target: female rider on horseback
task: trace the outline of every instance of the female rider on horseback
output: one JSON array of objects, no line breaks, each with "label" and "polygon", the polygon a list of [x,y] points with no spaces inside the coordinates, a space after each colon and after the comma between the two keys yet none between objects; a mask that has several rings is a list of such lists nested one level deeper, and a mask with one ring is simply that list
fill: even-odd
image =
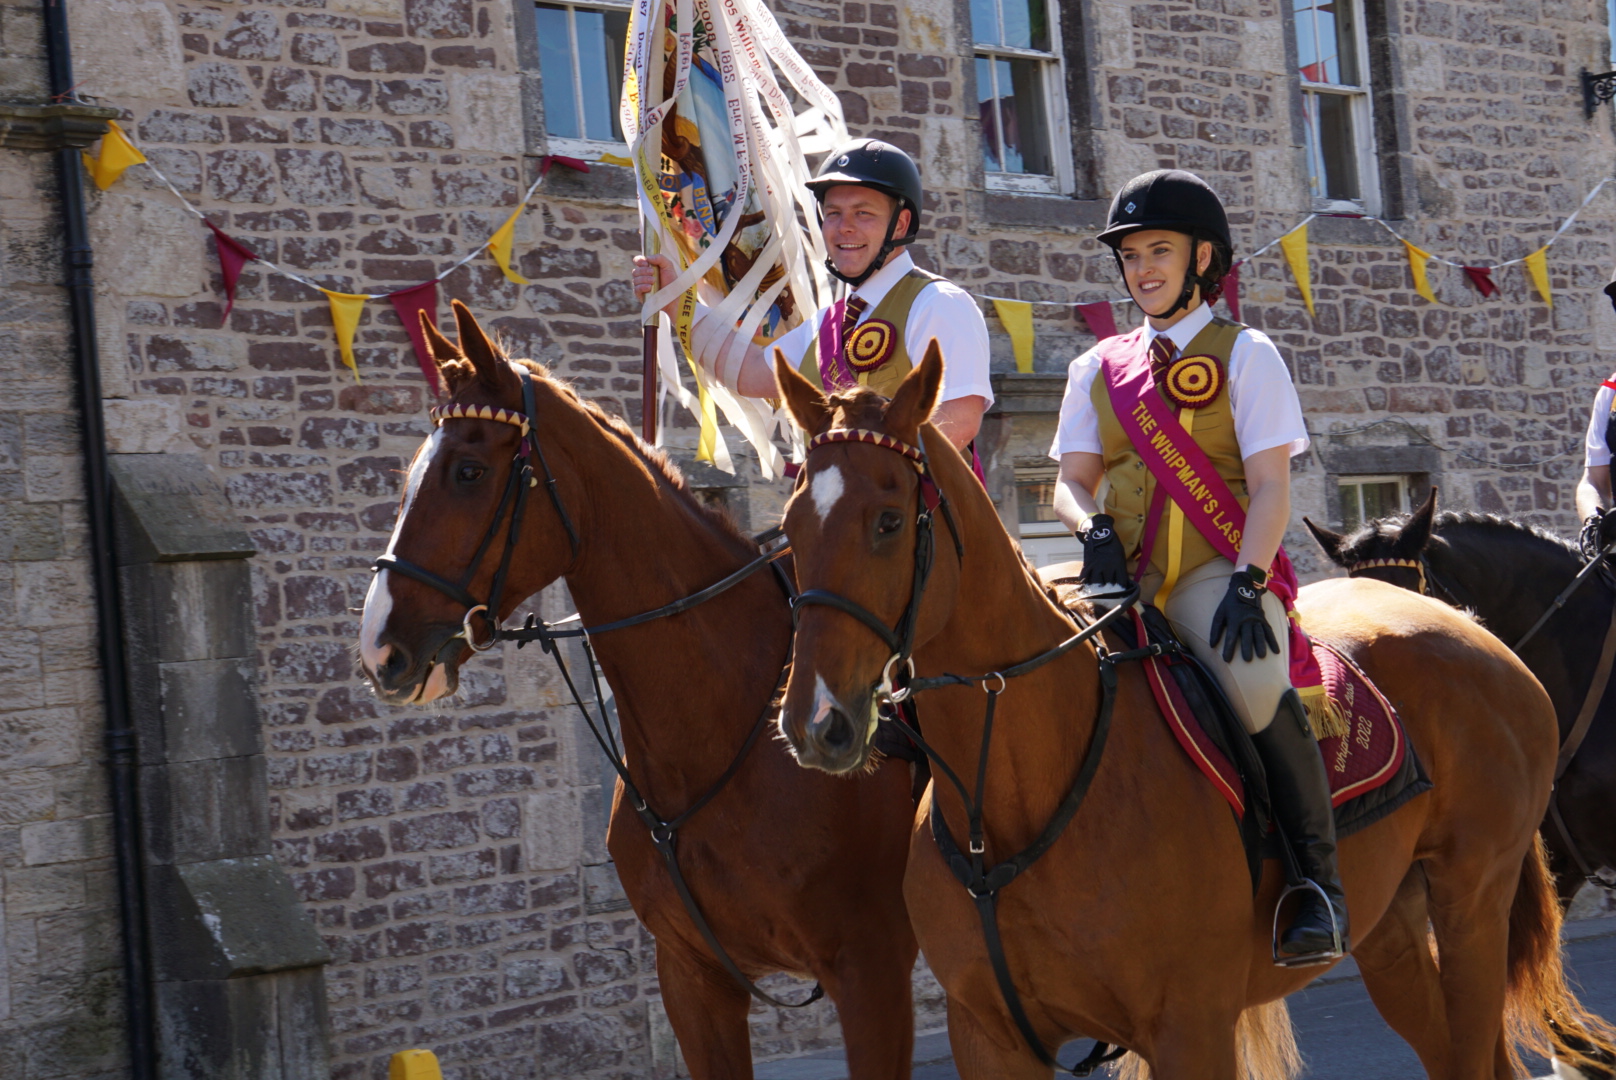
[{"label": "female rider on horseback", "polygon": [[[1102,342],[1072,362],[1051,456],[1061,463],[1054,510],[1084,543],[1084,582],[1119,587],[1138,580],[1144,601],[1160,607],[1182,642],[1216,676],[1252,737],[1263,761],[1274,812],[1307,878],[1320,888],[1301,891],[1302,903],[1278,947],[1288,963],[1328,959],[1347,946],[1346,910],[1336,865],[1336,840],[1328,779],[1301,699],[1291,682],[1285,605],[1267,587],[1290,514],[1290,460],[1310,443],[1296,392],[1278,350],[1262,332],[1213,316],[1210,307],[1230,266],[1232,244],[1225,209],[1209,185],[1191,173],[1164,169],[1137,177],[1117,192],[1100,241],[1111,247],[1132,299],[1148,318],[1139,332]],[[1231,491],[1245,512],[1243,529],[1218,507],[1217,491]]]}]

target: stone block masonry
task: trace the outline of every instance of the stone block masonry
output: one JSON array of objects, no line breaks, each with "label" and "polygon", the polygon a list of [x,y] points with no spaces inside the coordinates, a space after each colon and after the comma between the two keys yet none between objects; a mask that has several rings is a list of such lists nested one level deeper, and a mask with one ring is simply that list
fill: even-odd
[{"label": "stone block masonry", "polygon": [[[390,304],[367,303],[355,343],[362,384],[339,365],[326,301],[303,286],[249,267],[227,320],[210,239],[166,191],[139,169],[93,200],[102,350],[116,450],[201,453],[257,548],[246,579],[257,620],[251,647],[264,734],[267,837],[325,944],[334,1078],[380,1078],[392,1050],[429,1045],[453,1078],[670,1076],[676,1069],[654,979],[654,947],[627,909],[603,851],[606,798],[595,752],[532,651],[491,654],[468,667],[458,700],[437,710],[386,709],[359,685],[351,651],[371,560],[387,545],[404,471],[426,428],[429,392]],[[82,91],[124,110],[123,126],[212,221],[256,250],[344,292],[417,284],[487,236],[510,212],[549,143],[537,81],[519,60],[520,0],[318,0],[240,5],[181,0],[76,0],[70,6]],[[983,173],[968,5],[952,1],[776,0],[783,30],[841,99],[850,127],[916,153],[929,189],[917,260],[978,292],[1065,304],[1118,295],[1111,258],[1089,238],[1109,192],[1136,172],[1168,165],[1198,170],[1226,197],[1244,251],[1293,225],[1309,208],[1285,6],[1261,0],[1073,0],[1061,6],[1070,192],[1044,198],[1000,190]],[[0,656],[10,693],[0,714],[0,852],[6,887],[0,1030],[37,1043],[38,1076],[114,1074],[118,1026],[95,707],[65,339],[46,162],[7,155],[0,172],[0,360],[9,376],[0,419],[0,510],[11,557],[0,564],[0,605],[20,628]],[[1318,221],[1313,228],[1315,319],[1274,254],[1243,269],[1244,314],[1280,344],[1319,438],[1296,472],[1297,511],[1329,519],[1333,484],[1362,450],[1441,483],[1447,505],[1511,513],[1568,528],[1578,432],[1616,340],[1616,319],[1596,291],[1611,263],[1612,204],[1597,202],[1551,254],[1552,312],[1510,271],[1491,301],[1433,265],[1439,305],[1417,299],[1399,247],[1361,222]],[[1575,72],[1608,56],[1608,32],[1584,4],[1413,0],[1372,11],[1371,68],[1384,215],[1425,248],[1481,262],[1534,249],[1615,159],[1609,112],[1582,120]],[[517,353],[543,360],[603,407],[639,424],[639,324],[626,273],[640,240],[626,173],[599,165],[587,177],[554,169],[516,231],[521,287],[478,259],[443,282]],[[833,1009],[753,1013],[757,1051],[775,1056],[834,1042]],[[21,0],[0,0],[0,83],[39,90],[38,47]],[[1054,374],[1093,340],[1069,306],[1037,307],[1036,371]],[[778,490],[722,491],[761,530]],[[1019,415],[1005,453],[1036,460],[1035,422]],[[996,371],[1012,371],[1009,342],[990,313]],[[1396,413],[1414,426],[1327,435]],[[571,610],[552,595],[534,604],[552,618]],[[936,992],[925,983],[922,1018],[938,1019]],[[1310,544],[1291,538],[1306,571]]]}]

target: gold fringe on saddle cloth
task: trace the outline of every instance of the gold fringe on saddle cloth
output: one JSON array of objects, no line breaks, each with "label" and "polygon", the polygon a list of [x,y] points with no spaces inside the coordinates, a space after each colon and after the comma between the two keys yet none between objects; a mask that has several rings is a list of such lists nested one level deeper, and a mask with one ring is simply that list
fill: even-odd
[{"label": "gold fringe on saddle cloth", "polygon": [[1342,704],[1329,696],[1324,685],[1297,688],[1316,739],[1322,741],[1328,738],[1347,735],[1351,730],[1349,714]]}]

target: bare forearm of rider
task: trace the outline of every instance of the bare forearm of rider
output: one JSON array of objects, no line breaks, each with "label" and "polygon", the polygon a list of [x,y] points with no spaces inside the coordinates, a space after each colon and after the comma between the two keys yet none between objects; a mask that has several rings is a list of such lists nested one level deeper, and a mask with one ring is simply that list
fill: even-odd
[{"label": "bare forearm of rider", "polygon": [[1611,482],[1610,465],[1588,465],[1576,490],[1576,503],[1579,520],[1585,520],[1601,508],[1609,508],[1611,504]]},{"label": "bare forearm of rider", "polygon": [[[1281,446],[1262,451],[1244,459],[1246,482],[1250,498],[1237,566],[1255,565],[1266,571],[1275,558],[1290,518],[1289,447]],[[1062,455],[1054,500],[1054,509],[1058,518],[1074,532],[1085,528],[1090,517],[1100,511],[1095,496],[1104,474],[1102,455],[1086,452],[1070,452]]]}]

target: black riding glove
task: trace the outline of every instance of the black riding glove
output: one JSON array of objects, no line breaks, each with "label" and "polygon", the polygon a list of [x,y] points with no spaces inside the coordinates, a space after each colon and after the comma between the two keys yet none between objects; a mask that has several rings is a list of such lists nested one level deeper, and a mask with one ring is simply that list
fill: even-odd
[{"label": "black riding glove", "polygon": [[1090,518],[1088,530],[1078,534],[1083,544],[1083,569],[1079,579],[1080,583],[1122,588],[1128,586],[1127,560],[1123,545],[1115,533],[1113,517],[1098,513]]},{"label": "black riding glove", "polygon": [[1209,644],[1215,648],[1224,639],[1222,655],[1225,662],[1231,662],[1238,644],[1243,660],[1249,662],[1255,656],[1262,659],[1270,649],[1278,654],[1279,645],[1272,629],[1266,621],[1262,603],[1264,589],[1247,570],[1240,570],[1231,575],[1228,591],[1215,612],[1211,626]]},{"label": "black riding glove", "polygon": [[1598,508],[1584,521],[1579,538],[1579,546],[1585,559],[1591,560],[1616,541],[1616,514],[1604,508]]}]

